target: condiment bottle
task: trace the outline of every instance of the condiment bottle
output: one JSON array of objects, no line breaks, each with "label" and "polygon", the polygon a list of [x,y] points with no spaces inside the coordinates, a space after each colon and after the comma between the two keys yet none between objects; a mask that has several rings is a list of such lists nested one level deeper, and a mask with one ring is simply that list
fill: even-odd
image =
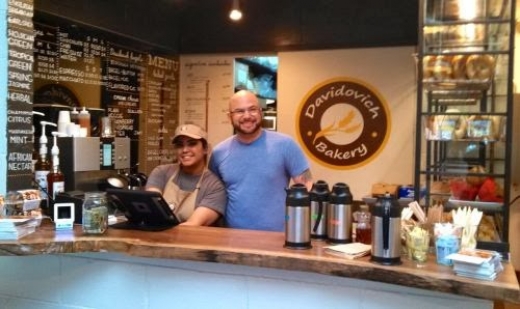
[{"label": "condiment bottle", "polygon": [[39,193],[42,200],[47,199],[47,192],[48,188],[47,183],[47,176],[50,172],[51,168],[51,164],[47,158],[46,154],[40,154],[34,166],[34,178],[35,182],[38,186]]},{"label": "condiment bottle", "polygon": [[367,244],[371,244],[371,234],[372,232],[370,220],[371,220],[371,216],[367,205],[361,205],[359,211],[354,212],[353,216],[356,223],[355,233],[356,241],[362,243]]},{"label": "condiment bottle", "polygon": [[39,147],[38,158],[34,166],[34,178],[35,182],[38,186],[38,189],[40,193],[40,197],[44,200],[48,199],[47,198],[48,189],[47,180],[47,176],[51,170],[51,162],[47,159],[48,151],[47,144],[48,140],[46,134],[46,125],[50,125],[56,127],[56,124],[50,122],[44,121],[40,121],[41,127],[41,136],[39,139]]},{"label": "condiment bottle", "polygon": [[79,115],[79,113],[76,108],[77,107],[73,107],[73,109],[70,113],[70,121],[73,123],[78,124],[79,120],[78,121]]},{"label": "condiment bottle", "polygon": [[90,137],[91,131],[91,119],[90,114],[86,109],[86,107],[83,107],[82,111],[80,113],[79,111],[78,120],[80,127],[81,128],[85,128],[87,133],[86,132],[86,137]]},{"label": "condiment bottle", "polygon": [[48,203],[49,212],[52,216],[54,202],[57,194],[65,191],[65,176],[61,171],[59,167],[59,149],[57,145],[57,136],[61,133],[56,132],[52,132],[54,139],[54,144],[51,150],[52,158],[52,171],[47,175],[48,195],[49,202]]},{"label": "condiment bottle", "polygon": [[108,226],[108,201],[105,192],[86,192],[84,200],[82,207],[82,227],[83,233],[88,234],[103,234],[106,230]]}]

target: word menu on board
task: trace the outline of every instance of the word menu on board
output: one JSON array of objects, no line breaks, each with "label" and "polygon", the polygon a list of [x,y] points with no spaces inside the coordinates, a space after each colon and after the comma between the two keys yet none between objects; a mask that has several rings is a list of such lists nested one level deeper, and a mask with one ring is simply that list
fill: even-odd
[{"label": "word menu on board", "polygon": [[148,173],[158,164],[172,161],[174,154],[171,144],[175,129],[178,124],[178,85],[179,63],[177,54],[127,37],[122,37],[110,32],[104,32],[93,26],[75,24],[62,18],[36,13],[34,25],[36,35],[34,43],[34,104],[53,103],[101,110],[105,116],[111,117],[117,137],[127,137],[131,139],[131,163],[134,167],[138,162],[140,172]]}]

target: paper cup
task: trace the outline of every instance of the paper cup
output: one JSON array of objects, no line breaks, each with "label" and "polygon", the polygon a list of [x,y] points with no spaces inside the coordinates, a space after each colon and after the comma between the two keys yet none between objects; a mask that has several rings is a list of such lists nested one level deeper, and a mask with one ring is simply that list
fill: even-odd
[{"label": "paper cup", "polygon": [[461,240],[462,228],[454,225],[450,223],[435,223],[434,227],[435,243],[436,257],[437,263],[443,265],[452,266],[453,264],[452,260],[446,257],[453,253],[457,253],[460,249]]}]

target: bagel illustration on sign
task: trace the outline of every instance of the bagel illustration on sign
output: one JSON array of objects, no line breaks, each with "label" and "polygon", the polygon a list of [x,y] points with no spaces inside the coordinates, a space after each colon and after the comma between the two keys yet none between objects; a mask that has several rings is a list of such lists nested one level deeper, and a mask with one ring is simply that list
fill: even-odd
[{"label": "bagel illustration on sign", "polygon": [[315,136],[313,142],[314,142],[320,137],[325,136],[329,136],[337,134],[345,133],[347,134],[352,133],[360,129],[361,125],[360,123],[356,123],[352,124],[353,119],[355,115],[354,110],[350,110],[341,120],[332,122],[332,123],[323,129],[318,132]]}]

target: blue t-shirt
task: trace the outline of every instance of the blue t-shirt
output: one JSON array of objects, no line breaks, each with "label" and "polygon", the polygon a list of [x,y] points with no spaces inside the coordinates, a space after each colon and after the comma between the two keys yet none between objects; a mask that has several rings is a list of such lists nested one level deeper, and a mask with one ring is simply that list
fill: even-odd
[{"label": "blue t-shirt", "polygon": [[308,162],[301,149],[291,137],[281,133],[263,130],[261,136],[250,144],[241,143],[234,135],[216,146],[213,150],[210,162],[210,169],[224,182],[228,195],[228,201],[225,217],[227,226],[234,228],[277,231],[283,231],[285,224],[285,206],[286,190],[292,177],[299,175],[309,168]]}]

